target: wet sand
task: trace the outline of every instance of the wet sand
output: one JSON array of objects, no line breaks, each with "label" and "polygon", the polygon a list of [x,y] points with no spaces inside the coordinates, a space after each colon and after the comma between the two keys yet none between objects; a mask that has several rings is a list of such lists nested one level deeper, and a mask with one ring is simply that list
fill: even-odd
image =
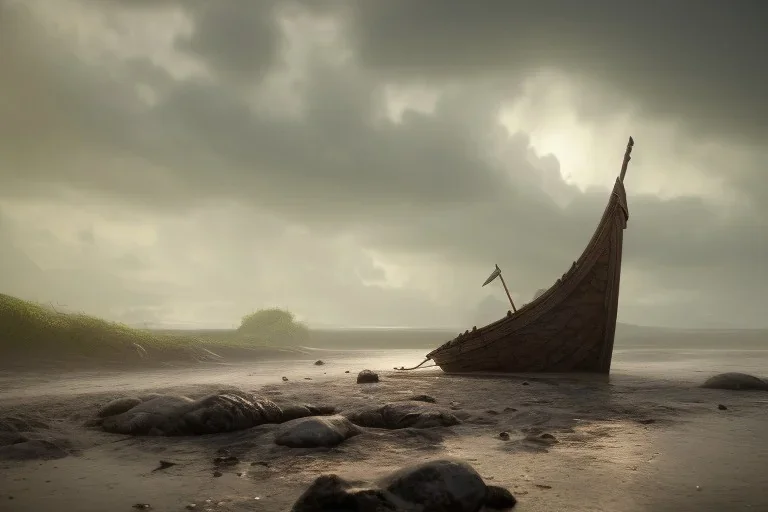
[{"label": "wet sand", "polygon": [[[768,511],[768,444],[764,428],[768,423],[768,393],[710,390],[696,387],[697,379],[669,381],[644,376],[612,375],[610,379],[599,377],[526,376],[448,376],[435,369],[409,373],[381,372],[381,383],[361,385],[355,383],[358,361],[348,359],[317,367],[306,361],[284,362],[278,367],[248,365],[107,374],[5,374],[0,377],[0,418],[20,417],[41,422],[35,435],[56,442],[73,455],[55,460],[0,460],[0,510],[17,511],[65,510],[74,511],[132,510],[133,504],[148,503],[155,510],[179,511],[194,503],[194,510],[285,510],[317,475],[331,472],[356,480],[371,480],[410,463],[454,456],[469,461],[489,483],[508,487],[518,497],[518,511]],[[233,433],[181,438],[133,437],[106,433],[82,425],[102,404],[115,397],[150,391],[172,392],[197,397],[225,386],[251,391],[279,402],[322,403],[348,410],[360,405],[401,400],[415,394],[429,394],[463,420],[459,426],[427,429],[370,430],[331,449],[294,449],[275,445],[273,424]],[[240,462],[232,467],[215,467],[212,459],[224,452],[237,456]],[[533,439],[542,433],[551,433],[558,442],[550,444]],[[275,371],[293,368],[287,383]],[[161,459],[177,465],[154,472]],[[498,438],[501,431],[510,432],[508,441]]]}]

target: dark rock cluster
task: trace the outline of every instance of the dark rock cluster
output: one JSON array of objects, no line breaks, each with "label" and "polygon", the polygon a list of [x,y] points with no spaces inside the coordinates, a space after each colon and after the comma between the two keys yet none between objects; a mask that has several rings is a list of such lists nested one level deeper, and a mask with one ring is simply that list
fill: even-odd
[{"label": "dark rock cluster", "polygon": [[476,512],[485,507],[499,510],[510,509],[516,504],[516,498],[506,489],[495,486],[488,486],[474,468],[465,462],[457,460],[435,460],[399,470],[371,486],[357,487],[336,475],[323,475],[316,479],[292,506],[292,512],[313,512],[349,510],[435,512],[441,511],[464,512]]}]

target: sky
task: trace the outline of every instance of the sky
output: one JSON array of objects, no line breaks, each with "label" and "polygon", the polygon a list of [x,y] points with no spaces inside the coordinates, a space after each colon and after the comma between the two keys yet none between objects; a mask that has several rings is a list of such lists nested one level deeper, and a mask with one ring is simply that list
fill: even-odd
[{"label": "sky", "polygon": [[137,325],[229,328],[255,308],[285,306],[311,326],[396,326],[464,328],[505,314],[508,307],[500,283],[479,287],[498,263],[518,304],[526,302],[566,271],[586,245],[606,204],[630,134],[637,141],[626,179],[630,216],[625,238],[619,322],[676,327],[768,327],[763,299],[768,286],[768,67],[766,63],[768,4],[757,0],[605,1],[313,0],[0,0],[0,292]]}]

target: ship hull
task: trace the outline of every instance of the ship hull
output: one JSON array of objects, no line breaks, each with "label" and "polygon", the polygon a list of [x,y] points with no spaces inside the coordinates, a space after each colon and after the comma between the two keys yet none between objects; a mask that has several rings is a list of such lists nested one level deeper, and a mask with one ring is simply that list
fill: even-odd
[{"label": "ship hull", "polygon": [[617,179],[608,204],[593,236],[585,250],[568,272],[543,294],[513,314],[484,327],[468,331],[426,355],[447,373],[492,372],[516,373],[543,372],[554,373],[571,372],[609,373],[612,359],[618,302],[622,259],[623,233],[629,217],[623,180]]}]

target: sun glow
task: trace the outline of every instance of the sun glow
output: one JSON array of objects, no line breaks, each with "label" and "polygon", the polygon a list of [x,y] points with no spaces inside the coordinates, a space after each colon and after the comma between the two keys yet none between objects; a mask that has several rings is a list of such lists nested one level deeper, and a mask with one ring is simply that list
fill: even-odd
[{"label": "sun glow", "polygon": [[600,181],[601,176],[595,171],[596,163],[593,157],[594,141],[591,131],[580,122],[573,108],[573,94],[561,78],[548,74],[537,74],[529,79],[524,86],[524,93],[516,100],[507,105],[500,113],[499,122],[512,134],[519,132],[527,133],[530,138],[530,144],[539,156],[550,154],[554,155],[560,164],[560,172],[563,179],[583,189]]}]

